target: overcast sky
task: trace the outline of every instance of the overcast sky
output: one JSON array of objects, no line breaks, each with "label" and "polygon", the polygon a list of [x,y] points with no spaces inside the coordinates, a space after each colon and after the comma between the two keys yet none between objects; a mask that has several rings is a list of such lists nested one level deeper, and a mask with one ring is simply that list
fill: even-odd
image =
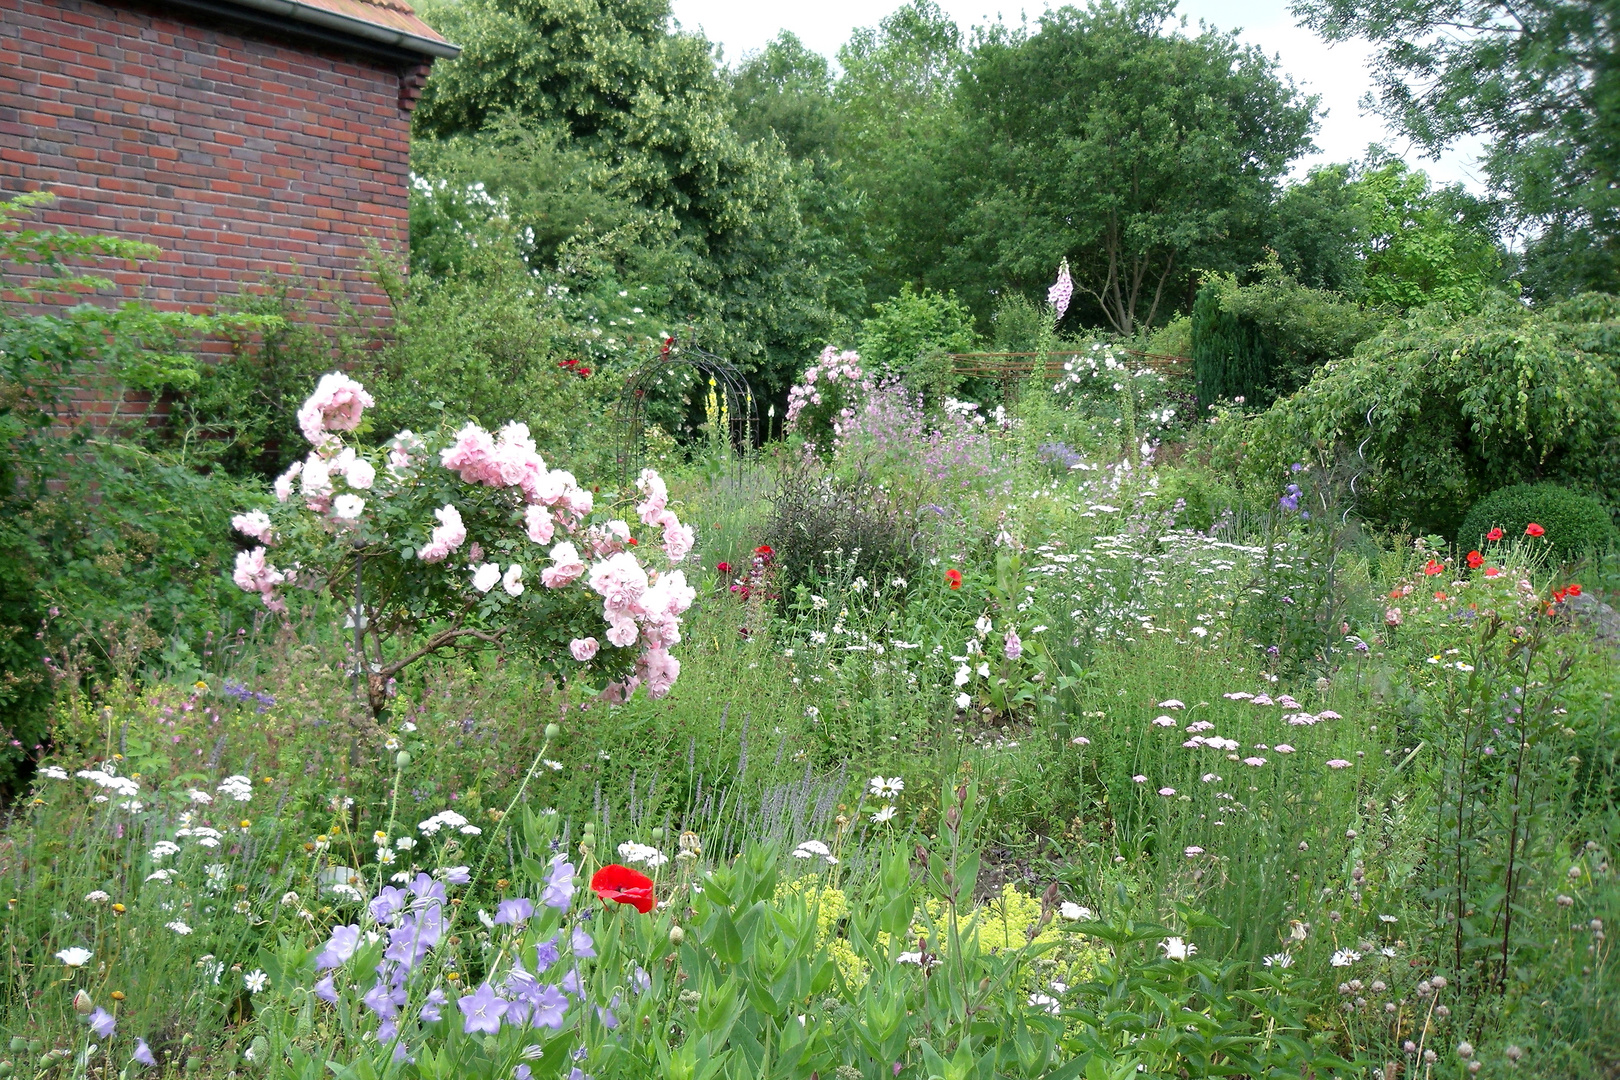
[{"label": "overcast sky", "polygon": [[[1369,144],[1380,141],[1440,182],[1460,181],[1479,189],[1478,144],[1458,147],[1438,161],[1421,160],[1375,116],[1362,114],[1357,102],[1371,86],[1367,66],[1368,49],[1356,42],[1329,48],[1317,35],[1297,25],[1287,9],[1287,0],[1182,0],[1179,11],[1187,16],[1190,30],[1202,19],[1224,30],[1240,29],[1242,39],[1281,59],[1281,67],[1308,93],[1320,95],[1325,115],[1315,141],[1322,151],[1302,161],[1295,171],[1302,173],[1313,164],[1360,159]],[[700,31],[723,48],[725,60],[733,65],[745,53],[759,49],[784,29],[792,31],[809,47],[832,57],[857,26],[874,26],[904,0],[817,0],[813,3],[762,3],[757,0],[673,0],[674,15],[684,28]],[[1026,13],[1032,22],[1049,7],[1042,0],[937,0],[964,30],[997,17],[1014,24]]]}]

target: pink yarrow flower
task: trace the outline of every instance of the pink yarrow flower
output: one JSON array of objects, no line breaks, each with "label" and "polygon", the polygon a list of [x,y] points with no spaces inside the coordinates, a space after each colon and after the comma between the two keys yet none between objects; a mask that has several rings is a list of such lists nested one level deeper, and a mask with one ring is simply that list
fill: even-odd
[{"label": "pink yarrow flower", "polygon": [[1326,763],[1329,768],[1336,769],[1341,769],[1350,767],[1351,763],[1347,760],[1343,759],[1329,759]]}]

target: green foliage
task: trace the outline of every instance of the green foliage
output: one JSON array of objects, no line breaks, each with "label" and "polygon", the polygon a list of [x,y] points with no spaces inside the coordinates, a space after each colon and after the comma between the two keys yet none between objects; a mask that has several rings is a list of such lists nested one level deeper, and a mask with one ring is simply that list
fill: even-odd
[{"label": "green foliage", "polygon": [[[805,173],[774,143],[747,140],[732,127],[726,89],[702,37],[668,30],[668,0],[618,4],[548,0],[476,0],[424,7],[424,14],[465,49],[459,58],[436,65],[412,120],[419,138],[458,142],[416,152],[419,162],[453,173],[449,191],[434,199],[443,218],[482,213],[516,241],[542,273],[561,272],[563,285],[607,295],[630,279],[656,286],[671,316],[702,327],[705,343],[757,373],[758,391],[777,393],[789,385],[794,358],[823,341],[842,321],[833,304],[849,301],[851,286],[838,240],[812,221],[836,192],[800,190]],[[453,248],[457,227],[423,213],[416,220]]]},{"label": "green foliage", "polygon": [[1314,105],[1277,76],[1274,62],[1213,29],[1191,38],[1164,28],[1174,5],[1158,0],[1059,9],[1043,17],[1036,33],[995,26],[986,31],[967,62],[955,102],[958,118],[949,168],[953,184],[952,243],[934,253],[944,271],[922,276],[954,283],[974,308],[988,307],[987,284],[1025,290],[1045,286],[1064,255],[1075,269],[1076,303],[1069,320],[1098,320],[1125,336],[1163,321],[1190,293],[1197,269],[1233,269],[1254,262],[1258,227],[1288,162],[1306,149]]},{"label": "green foliage", "polygon": [[[1464,549],[1485,547],[1485,535],[1494,528],[1501,528],[1505,538],[1523,543],[1533,548],[1545,546],[1557,559],[1567,561],[1595,551],[1601,553],[1616,540],[1613,512],[1597,499],[1551,483],[1514,485],[1491,492],[1473,505],[1457,531],[1457,544]],[[1539,540],[1526,537],[1525,530],[1530,523],[1541,524],[1546,534]]]},{"label": "green foliage", "polygon": [[1620,429],[1620,309],[1612,297],[1593,295],[1533,309],[1504,296],[1489,297],[1480,313],[1458,317],[1441,307],[1418,311],[1360,346],[1353,357],[1330,362],[1309,384],[1247,425],[1229,422],[1223,430],[1227,452],[1242,457],[1244,477],[1269,492],[1290,462],[1343,460],[1358,478],[1354,489],[1360,509],[1374,520],[1453,536],[1466,509],[1489,491],[1514,483],[1543,479],[1603,492],[1620,484],[1614,438]]},{"label": "green foliage", "polygon": [[945,353],[971,351],[977,343],[971,312],[951,293],[941,294],[926,288],[916,292],[908,282],[896,297],[874,305],[872,316],[862,321],[857,337],[857,347],[867,370],[897,377],[911,390],[924,394],[930,402],[937,402],[953,389],[956,381]]},{"label": "green foliage", "polygon": [[1235,275],[1213,275],[1205,280],[1195,303],[1191,334],[1200,405],[1206,407],[1221,398],[1244,397],[1249,406],[1262,406],[1301,387],[1324,362],[1349,356],[1359,342],[1376,334],[1389,320],[1389,316],[1321,290],[1305,287],[1283,273],[1274,256],[1256,268],[1261,278],[1252,285],[1240,285]]},{"label": "green foliage", "polygon": [[1373,68],[1378,108],[1402,133],[1435,154],[1464,136],[1489,139],[1484,165],[1493,189],[1506,194],[1510,213],[1531,240],[1526,249],[1527,280],[1542,300],[1590,289],[1614,291],[1620,282],[1619,229],[1613,180],[1619,147],[1613,120],[1620,70],[1612,61],[1612,10],[1608,4],[1568,0],[1535,0],[1528,4],[1483,0],[1305,0],[1297,6],[1303,22],[1331,41],[1366,39],[1375,45]]}]

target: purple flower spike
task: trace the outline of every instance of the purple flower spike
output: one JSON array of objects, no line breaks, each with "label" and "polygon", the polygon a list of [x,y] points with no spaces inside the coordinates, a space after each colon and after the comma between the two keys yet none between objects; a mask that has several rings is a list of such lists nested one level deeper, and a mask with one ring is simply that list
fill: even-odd
[{"label": "purple flower spike", "polygon": [[474,993],[458,998],[458,1007],[465,1017],[464,1034],[483,1033],[493,1035],[499,1032],[502,1017],[508,1006],[507,1002],[498,997],[489,983],[485,982]]}]

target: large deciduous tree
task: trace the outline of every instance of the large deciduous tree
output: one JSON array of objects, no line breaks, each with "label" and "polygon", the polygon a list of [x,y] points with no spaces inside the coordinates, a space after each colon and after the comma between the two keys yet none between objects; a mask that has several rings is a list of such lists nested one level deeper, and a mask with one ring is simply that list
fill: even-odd
[{"label": "large deciduous tree", "polygon": [[1237,270],[1257,261],[1264,213],[1289,162],[1310,147],[1314,104],[1277,75],[1275,62],[1212,29],[1190,37],[1171,25],[1174,0],[1109,0],[1082,10],[1066,7],[1044,17],[1035,33],[998,26],[987,31],[965,66],[956,101],[961,126],[951,159],[960,241],[941,253],[945,281],[978,307],[987,304],[986,281],[1028,290],[1046,282],[1062,257],[1068,256],[1082,303],[1069,318],[1095,318],[1127,335],[1189,301],[1198,270]]},{"label": "large deciduous tree", "polygon": [[1294,0],[1294,13],[1331,42],[1363,38],[1375,43],[1375,97],[1382,113],[1421,146],[1436,154],[1466,135],[1483,135],[1490,140],[1484,164],[1494,189],[1507,194],[1520,224],[1527,232],[1525,277],[1534,292],[1552,296],[1589,288],[1620,290],[1620,65],[1614,48],[1620,1],[1604,0]]}]

